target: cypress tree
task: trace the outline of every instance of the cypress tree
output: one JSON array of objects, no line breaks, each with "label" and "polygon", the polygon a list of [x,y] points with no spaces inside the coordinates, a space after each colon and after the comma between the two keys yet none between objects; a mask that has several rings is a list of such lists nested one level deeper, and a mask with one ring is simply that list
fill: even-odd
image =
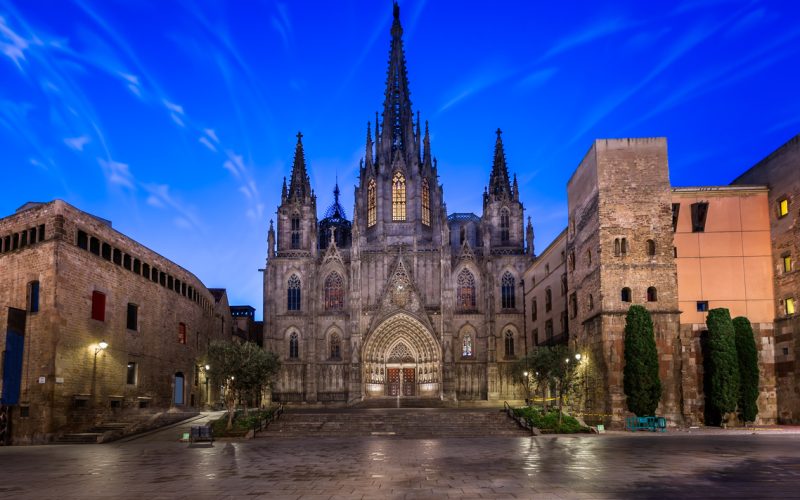
[{"label": "cypress tree", "polygon": [[740,377],[739,396],[739,409],[741,417],[744,422],[750,422],[754,421],[758,412],[757,401],[759,394],[759,376],[758,357],[756,345],[751,324],[746,317],[738,317],[733,320],[735,335],[735,342],[738,360]]},{"label": "cypress tree", "polygon": [[623,372],[623,383],[628,409],[638,416],[651,416],[655,414],[661,396],[662,390],[659,374],[658,354],[654,337],[653,324],[649,313],[643,306],[634,305],[629,308],[626,319],[624,346],[625,366]]},{"label": "cypress tree", "polygon": [[709,334],[709,354],[711,358],[710,367],[710,394],[706,395],[706,403],[716,409],[723,418],[725,414],[736,410],[739,397],[739,367],[735,339],[734,327],[730,317],[729,309],[724,308],[717,308],[709,311],[706,322]]}]

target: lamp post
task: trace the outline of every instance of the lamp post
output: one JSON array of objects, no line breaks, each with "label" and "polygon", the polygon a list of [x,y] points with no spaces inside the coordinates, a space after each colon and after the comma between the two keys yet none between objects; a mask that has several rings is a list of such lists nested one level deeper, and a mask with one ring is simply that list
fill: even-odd
[{"label": "lamp post", "polygon": [[109,345],[106,341],[102,340],[97,344],[97,346],[94,353],[96,359],[98,353],[107,349]]},{"label": "lamp post", "polygon": [[210,395],[209,380],[210,364],[205,364],[200,366],[200,370],[204,376],[205,389],[206,397],[205,402],[206,406],[210,408]]}]

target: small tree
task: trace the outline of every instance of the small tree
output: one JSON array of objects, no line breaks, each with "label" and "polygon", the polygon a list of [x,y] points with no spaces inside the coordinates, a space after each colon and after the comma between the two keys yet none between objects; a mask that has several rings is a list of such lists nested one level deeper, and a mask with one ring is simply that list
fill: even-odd
[{"label": "small tree", "polygon": [[561,426],[562,420],[564,398],[570,391],[575,378],[574,376],[577,369],[577,361],[572,350],[567,345],[558,345],[550,348],[550,365],[551,363],[550,377],[553,383],[556,388],[558,404],[558,425]]},{"label": "small tree", "polygon": [[706,398],[706,403],[715,408],[723,418],[726,413],[735,412],[739,396],[739,368],[736,348],[734,328],[728,309],[722,308],[709,310],[706,322],[708,327],[709,337],[708,343],[710,359],[710,393]]},{"label": "small tree", "polygon": [[624,348],[625,366],[623,372],[623,383],[628,409],[638,416],[654,416],[662,393],[662,387],[659,375],[659,366],[657,349],[654,337],[653,323],[649,313],[643,306],[634,305],[629,308],[626,318]]},{"label": "small tree", "polygon": [[753,422],[758,414],[757,400],[759,395],[759,378],[758,355],[751,324],[746,317],[738,317],[732,320],[735,332],[735,343],[738,361],[740,378],[738,403],[740,415],[744,422]]},{"label": "small tree", "polygon": [[278,358],[272,353],[268,353],[254,343],[247,342],[241,343],[225,341],[217,341],[210,344],[208,351],[208,362],[211,367],[209,373],[213,383],[222,387],[224,392],[224,399],[228,415],[227,429],[231,430],[236,407],[237,398],[244,400],[249,396],[260,394],[261,390],[271,382],[271,378],[277,371],[279,367]]}]

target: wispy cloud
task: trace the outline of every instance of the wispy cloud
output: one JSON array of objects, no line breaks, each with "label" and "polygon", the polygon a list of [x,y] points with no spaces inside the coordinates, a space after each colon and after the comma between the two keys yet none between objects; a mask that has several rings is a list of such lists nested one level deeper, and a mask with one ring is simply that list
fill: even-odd
[{"label": "wispy cloud", "polygon": [[276,3],[276,9],[277,13],[271,17],[271,23],[273,27],[278,33],[281,38],[285,48],[288,50],[290,47],[290,38],[292,34],[292,25],[286,5],[282,3]]},{"label": "wispy cloud", "polygon": [[90,142],[90,138],[84,135],[84,136],[75,137],[71,138],[65,138],[64,143],[70,148],[76,151],[83,151],[85,145]]},{"label": "wispy cloud", "polygon": [[621,17],[601,20],[576,32],[568,35],[556,41],[554,45],[540,58],[543,60],[549,58],[576,47],[593,41],[606,36],[612,35],[630,27],[633,25],[630,21]]},{"label": "wispy cloud", "polygon": [[211,143],[207,137],[203,136],[199,137],[199,142],[205,146],[211,151],[216,153],[217,149],[215,145]]},{"label": "wispy cloud", "polygon": [[98,158],[98,162],[102,169],[108,183],[114,185],[115,185],[135,190],[135,180],[129,169],[129,165],[112,160],[107,160],[102,158]]},{"label": "wispy cloud", "polygon": [[541,85],[545,83],[553,77],[557,72],[557,68],[550,67],[548,68],[539,69],[525,76],[519,81],[518,86],[524,88],[528,88]]},{"label": "wispy cloud", "polygon": [[442,106],[438,110],[434,116],[439,114],[470,97],[479,93],[505,80],[514,74],[514,71],[504,67],[488,66],[478,70],[476,73],[450,91],[450,95]]},{"label": "wispy cloud", "polygon": [[29,40],[20,35],[9,27],[4,17],[0,16],[0,52],[12,60],[19,70],[23,71],[22,63],[26,58],[25,52],[31,44],[31,40]]},{"label": "wispy cloud", "polygon": [[171,208],[177,215],[172,219],[177,227],[187,229],[196,229],[200,230],[204,229],[200,221],[200,218],[196,216],[193,208],[187,204],[176,198],[171,194],[169,185],[165,184],[141,184],[141,187],[148,193],[147,204],[156,208],[162,209]]},{"label": "wispy cloud", "polygon": [[759,8],[746,14],[739,19],[727,30],[726,35],[731,36],[736,36],[755,26],[757,24],[766,20],[767,16],[766,8]]}]

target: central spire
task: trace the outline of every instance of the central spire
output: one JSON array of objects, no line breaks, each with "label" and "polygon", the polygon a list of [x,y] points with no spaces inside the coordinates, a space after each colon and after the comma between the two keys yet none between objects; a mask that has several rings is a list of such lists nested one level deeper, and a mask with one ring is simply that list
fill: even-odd
[{"label": "central spire", "polygon": [[413,123],[405,57],[402,39],[403,30],[399,18],[399,4],[394,3],[391,33],[392,37],[383,114],[381,142],[385,145],[391,145],[391,151],[399,150],[412,154],[415,146]]}]

